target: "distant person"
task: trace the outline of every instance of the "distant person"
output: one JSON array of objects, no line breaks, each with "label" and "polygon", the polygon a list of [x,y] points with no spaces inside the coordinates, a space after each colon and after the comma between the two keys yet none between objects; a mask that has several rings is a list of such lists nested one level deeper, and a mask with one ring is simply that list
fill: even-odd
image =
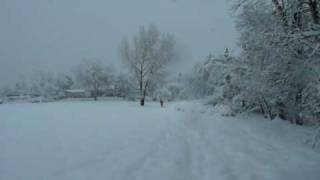
[{"label": "distant person", "polygon": [[161,99],[160,100],[160,104],[162,108],[164,104],[164,101]]}]

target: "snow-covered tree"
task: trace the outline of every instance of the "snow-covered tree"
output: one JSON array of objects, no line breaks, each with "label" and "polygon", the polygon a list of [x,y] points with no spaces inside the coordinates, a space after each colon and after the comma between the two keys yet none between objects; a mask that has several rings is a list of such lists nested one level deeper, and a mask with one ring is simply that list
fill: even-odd
[{"label": "snow-covered tree", "polygon": [[57,80],[56,76],[52,73],[48,72],[38,71],[40,72],[36,72],[31,79],[31,88],[30,93],[37,96],[41,96],[47,99],[55,99],[59,97],[63,92],[57,85]]},{"label": "snow-covered tree", "polygon": [[237,76],[235,74],[238,67],[236,64],[236,59],[230,53],[227,48],[224,54],[220,56],[214,57],[213,55],[209,55],[203,63],[199,63],[195,65],[192,71],[190,81],[191,90],[193,95],[197,98],[201,98],[208,97],[213,104],[215,104],[226,99],[230,99],[238,93],[238,89],[235,83],[232,83]]},{"label": "snow-covered tree", "polygon": [[139,92],[141,98],[140,103],[143,107],[144,103],[144,100],[147,95],[152,87],[156,87],[159,81],[163,80],[165,76],[165,72],[167,64],[173,59],[175,51],[175,42],[174,37],[170,34],[166,33],[162,33],[158,30],[156,26],[151,25],[147,28],[143,27],[140,28],[139,33],[135,35],[132,41],[124,40],[120,47],[120,51],[121,57],[123,61],[129,68],[131,74],[133,78]]},{"label": "snow-covered tree", "polygon": [[76,71],[76,77],[80,84],[84,87],[89,91],[90,91],[92,97],[96,100],[103,94],[103,90],[109,87],[112,77],[111,69],[107,67],[104,66],[102,62],[96,59],[90,59],[92,60],[88,60],[84,61],[81,65],[79,65]]},{"label": "snow-covered tree", "polygon": [[129,97],[132,90],[132,85],[130,83],[128,75],[124,74],[119,74],[115,79],[114,84],[115,86],[116,96],[121,97]]},{"label": "snow-covered tree", "polygon": [[58,91],[58,96],[61,98],[65,96],[65,91],[73,88],[73,87],[75,83],[73,77],[69,75],[62,74],[58,74],[56,78],[55,85],[56,83],[56,87]]},{"label": "snow-covered tree", "polygon": [[[238,20],[237,25],[241,35],[240,42],[243,49],[242,56],[243,63],[248,67],[245,76],[242,80],[243,89],[241,98],[246,100],[247,107],[260,107],[261,111],[271,118],[278,114],[282,119],[287,119],[296,124],[305,124],[305,112],[308,103],[303,99],[311,96],[310,86],[314,87],[312,92],[315,92],[319,83],[319,77],[317,71],[319,68],[319,46],[320,30],[318,13],[320,9],[317,1],[311,0],[274,0],[270,1],[250,0],[242,0],[237,4],[238,12]],[[307,96],[303,93],[310,94]],[[314,105],[318,104],[313,101]]]}]

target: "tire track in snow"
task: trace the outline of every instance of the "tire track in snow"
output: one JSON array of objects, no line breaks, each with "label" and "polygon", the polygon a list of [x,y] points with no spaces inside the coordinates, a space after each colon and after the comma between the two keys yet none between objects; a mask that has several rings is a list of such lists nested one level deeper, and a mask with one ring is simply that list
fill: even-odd
[{"label": "tire track in snow", "polygon": [[[193,130],[199,133],[204,151],[208,156],[204,162],[206,165],[201,166],[206,168],[203,173],[198,179],[212,179],[213,177],[217,179],[241,179],[245,180],[250,179],[254,180],[259,179],[316,179],[320,178],[314,176],[318,169],[316,161],[313,159],[319,156],[305,149],[300,149],[301,146],[293,145],[294,149],[289,149],[281,139],[278,140],[268,139],[265,133],[261,133],[254,124],[239,120],[234,117],[223,117],[218,114],[214,114],[210,117],[206,111],[203,116],[200,110],[193,107],[186,112],[196,109],[192,114],[185,115],[190,118],[187,124],[189,130]],[[298,172],[305,172],[303,175]],[[272,133],[273,131],[267,132]]]},{"label": "tire track in snow", "polygon": [[194,171],[196,166],[199,171],[201,164],[198,160],[200,158],[195,156],[204,156],[200,153],[193,149],[193,141],[186,134],[187,130],[180,119],[172,119],[172,116],[170,120],[167,132],[162,136],[157,139],[150,145],[151,149],[147,152],[146,152],[125,168],[123,177],[120,179],[127,180],[131,180],[138,179],[136,180],[150,179],[150,178],[154,180],[159,179],[170,179],[181,180],[196,179],[198,171]]},{"label": "tire track in snow", "polygon": [[[189,113],[180,113],[179,119],[171,120],[171,124],[166,136],[162,139],[155,141],[156,146],[150,151],[146,153],[129,166],[125,171],[127,175],[123,178],[124,180],[131,179],[137,179],[141,180],[146,179],[173,179],[177,180],[200,179],[213,179],[209,172],[212,159],[206,156],[212,153],[208,148],[207,141],[204,141],[205,137],[204,132],[197,127],[196,120],[201,117],[196,113],[193,112]],[[228,170],[229,177],[231,170]],[[218,171],[222,171],[220,167]],[[230,179],[234,179],[232,175]]]},{"label": "tire track in snow", "polygon": [[[238,179],[233,168],[229,166],[229,162],[232,162],[230,157],[226,153],[223,148],[224,148],[225,140],[220,138],[222,134],[210,137],[207,131],[209,127],[204,126],[202,122],[204,118],[202,114],[202,110],[199,110],[192,105],[184,117],[184,125],[187,132],[186,137],[189,137],[190,145],[193,149],[193,153],[196,155],[193,160],[198,165],[194,167],[194,174],[196,175],[197,179],[210,180],[214,177],[218,179],[222,179],[231,180]],[[212,127],[213,131],[218,127]]]}]

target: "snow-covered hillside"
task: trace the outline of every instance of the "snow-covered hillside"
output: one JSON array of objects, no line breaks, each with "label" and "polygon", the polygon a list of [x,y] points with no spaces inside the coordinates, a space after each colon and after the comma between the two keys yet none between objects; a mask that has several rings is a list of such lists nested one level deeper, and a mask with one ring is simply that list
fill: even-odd
[{"label": "snow-covered hillside", "polygon": [[132,102],[112,101],[114,102],[64,102],[37,104],[6,104],[0,105],[0,180],[98,180],[102,179],[115,180],[165,180],[169,179],[194,180],[201,180],[270,179],[295,179],[316,180],[320,179],[320,154],[309,147],[304,142],[309,133],[308,129],[289,125],[281,121],[258,120],[254,117],[222,117],[219,109],[211,109],[198,104],[190,103],[172,103],[162,109],[158,103],[147,103],[146,107],[141,107]]}]

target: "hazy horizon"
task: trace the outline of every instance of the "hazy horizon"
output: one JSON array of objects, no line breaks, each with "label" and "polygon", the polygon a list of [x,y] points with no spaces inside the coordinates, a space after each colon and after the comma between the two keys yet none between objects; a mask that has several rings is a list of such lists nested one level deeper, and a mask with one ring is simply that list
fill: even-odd
[{"label": "hazy horizon", "polygon": [[139,27],[154,24],[163,32],[170,32],[175,36],[182,54],[179,71],[183,71],[194,63],[202,59],[210,53],[219,54],[227,47],[232,49],[236,48],[237,35],[232,18],[229,14],[230,4],[223,0],[138,0],[134,1],[124,0],[31,0],[27,1],[17,0],[1,0],[0,5],[0,21],[2,26],[0,36],[0,87],[14,82],[21,77],[27,77],[37,71],[60,72],[67,72],[80,63],[83,59],[94,58],[100,59],[107,64],[111,64],[116,67],[120,66],[118,51],[119,44],[124,37],[130,38],[138,31]]}]

